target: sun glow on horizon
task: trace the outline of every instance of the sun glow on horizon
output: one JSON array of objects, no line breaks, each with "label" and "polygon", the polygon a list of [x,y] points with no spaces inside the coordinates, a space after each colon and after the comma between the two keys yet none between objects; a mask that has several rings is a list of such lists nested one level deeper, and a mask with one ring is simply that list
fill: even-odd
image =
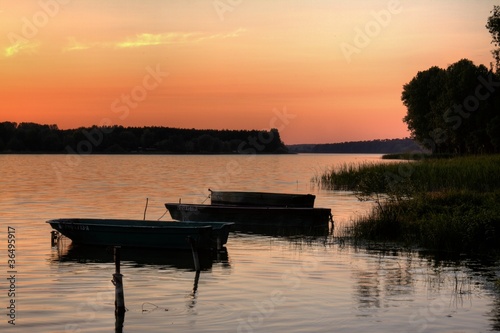
[{"label": "sun glow on horizon", "polygon": [[406,137],[409,133],[402,120],[406,111],[400,100],[402,86],[420,71],[436,65],[444,67],[463,58],[489,66],[491,55],[490,35],[484,25],[496,1],[473,2],[439,1],[333,1],[321,0],[310,3],[296,0],[244,2],[218,7],[208,0],[189,4],[179,0],[163,2],[75,0],[70,2],[54,0],[11,4],[0,13],[3,20],[0,61],[2,71],[0,121],[31,122],[54,124],[64,128],[98,125],[105,120],[117,125],[228,129],[269,129],[278,110],[286,109],[292,118],[279,129],[286,144],[337,142]]}]

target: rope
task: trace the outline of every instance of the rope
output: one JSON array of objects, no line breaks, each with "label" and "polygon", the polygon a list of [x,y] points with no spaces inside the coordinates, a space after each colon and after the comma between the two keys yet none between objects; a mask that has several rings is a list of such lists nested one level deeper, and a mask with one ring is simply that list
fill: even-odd
[{"label": "rope", "polygon": [[202,204],[206,202],[205,201],[211,197],[211,195],[209,194],[202,203]]},{"label": "rope", "polygon": [[[155,304],[154,304],[150,302],[144,302],[142,305],[142,312],[152,312],[160,309],[164,311],[168,311],[168,309],[166,308],[160,307]],[[152,306],[152,309],[144,309],[145,305],[149,305]]]},{"label": "rope", "polygon": [[148,206],[148,202],[149,200],[150,199],[146,198],[146,203],[144,211],[144,216],[143,220],[147,219],[146,218],[146,214]]},{"label": "rope", "polygon": [[333,215],[332,216],[331,212],[329,217],[332,227],[333,229],[335,225],[334,221],[333,216]]},{"label": "rope", "polygon": [[157,219],[159,220],[165,216],[168,211],[168,209],[166,209],[167,210],[163,213],[164,214]]}]

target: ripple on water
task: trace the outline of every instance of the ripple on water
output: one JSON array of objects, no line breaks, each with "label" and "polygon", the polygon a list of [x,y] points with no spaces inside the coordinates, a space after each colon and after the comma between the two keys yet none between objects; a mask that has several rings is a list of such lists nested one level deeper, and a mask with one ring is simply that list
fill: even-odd
[{"label": "ripple on water", "polygon": [[[317,239],[240,233],[231,233],[225,257],[208,261],[197,279],[189,256],[142,254],[133,258],[123,258],[122,269],[126,308],[123,331],[175,332],[402,332],[476,332],[497,329],[500,316],[498,312],[498,263],[469,259],[455,262],[435,259],[419,253],[338,245],[336,238]],[[346,160],[336,155],[303,155],[281,156],[278,164],[271,155],[250,164],[240,156],[80,156],[78,166],[65,167],[61,180],[54,174],[53,163],[67,166],[66,156],[0,156],[3,175],[0,226],[0,252],[4,247],[6,226],[15,226],[17,238],[19,325],[24,331],[49,332],[109,332],[115,329],[114,288],[111,282],[114,267],[111,251],[74,249],[69,242],[63,242],[63,250],[50,247],[50,227],[44,221],[60,217],[106,217],[143,218],[145,198],[149,198],[148,217],[160,217],[165,211],[163,202],[183,200],[202,202],[206,197],[208,187],[214,187],[213,170],[223,170],[231,160],[239,161],[244,177],[229,177],[227,189],[278,189],[284,192],[309,192],[317,195],[317,205],[332,208],[335,218],[348,222],[355,212],[364,212],[368,206],[346,193],[319,190],[309,187],[313,165],[321,169]],[[5,293],[0,295],[0,306],[7,301]],[[270,168],[278,176],[276,180],[268,175]],[[0,327],[2,333],[6,322],[2,321]]]}]

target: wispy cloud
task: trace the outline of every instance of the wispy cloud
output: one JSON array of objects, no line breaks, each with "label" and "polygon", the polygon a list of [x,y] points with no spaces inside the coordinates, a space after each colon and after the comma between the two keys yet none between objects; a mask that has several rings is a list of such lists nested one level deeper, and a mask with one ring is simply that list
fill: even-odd
[{"label": "wispy cloud", "polygon": [[199,38],[200,33],[186,33],[170,32],[172,33],[154,34],[145,33],[141,34],[138,34],[133,37],[128,38],[124,41],[115,43],[114,47],[121,48],[130,48],[148,46],[163,45],[170,44],[185,43],[195,41],[196,38]]},{"label": "wispy cloud", "polygon": [[75,51],[88,49],[92,47],[92,45],[83,43],[77,41],[75,37],[69,37],[68,40],[69,40],[68,45],[67,44],[64,48],[63,47],[64,51]]},{"label": "wispy cloud", "polygon": [[4,56],[7,57],[12,57],[18,54],[27,52],[29,53],[33,53],[39,48],[40,44],[41,43],[37,41],[31,42],[33,41],[28,41],[24,40],[22,41],[18,41],[12,44],[4,49]]},{"label": "wispy cloud", "polygon": [[135,48],[153,46],[187,43],[197,43],[207,40],[233,38],[237,38],[246,30],[241,28],[231,32],[220,34],[210,34],[202,32],[172,32],[156,34],[147,33],[143,33],[128,37],[123,40],[114,42],[95,42],[91,43],[78,41],[73,37],[69,38],[69,43],[62,49],[65,51],[75,51],[89,49],[94,47],[107,48]]}]

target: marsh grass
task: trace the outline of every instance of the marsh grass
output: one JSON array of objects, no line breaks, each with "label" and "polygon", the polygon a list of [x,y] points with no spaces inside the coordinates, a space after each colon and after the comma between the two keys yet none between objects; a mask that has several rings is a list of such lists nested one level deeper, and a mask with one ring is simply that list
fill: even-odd
[{"label": "marsh grass", "polygon": [[393,163],[377,163],[343,164],[329,170],[314,179],[322,188],[336,190],[350,190],[365,193],[383,193],[390,194],[396,190],[403,190],[405,186],[411,186],[410,190],[420,192],[424,191],[467,190],[488,191],[500,188],[500,155],[484,156],[464,157],[448,159],[424,159],[416,161],[408,161]]},{"label": "marsh grass", "polygon": [[423,159],[418,161],[383,164],[368,163],[357,165],[343,165],[327,172],[320,179],[320,186],[330,189],[353,190],[360,200],[373,200],[376,204],[368,215],[357,218],[353,223],[350,234],[356,240],[364,239],[379,241],[397,241],[409,246],[416,246],[445,251],[462,252],[482,252],[500,249],[500,156],[474,156],[445,159]]}]

